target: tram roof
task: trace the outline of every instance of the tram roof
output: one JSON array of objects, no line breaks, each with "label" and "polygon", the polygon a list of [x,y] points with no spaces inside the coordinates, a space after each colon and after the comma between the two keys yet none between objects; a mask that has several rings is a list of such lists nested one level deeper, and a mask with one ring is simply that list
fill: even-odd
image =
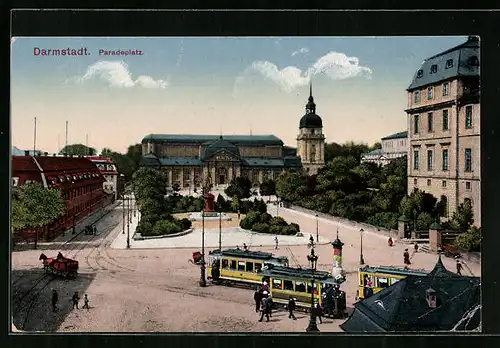
[{"label": "tram roof", "polygon": [[[310,269],[294,268],[290,267],[278,266],[272,266],[265,270],[263,270],[258,274],[266,276],[275,277],[279,276],[286,277],[304,279],[313,279],[313,271]],[[332,277],[328,272],[324,271],[314,271],[314,280],[325,280]]]},{"label": "tram roof", "polygon": [[374,273],[378,273],[396,275],[409,275],[424,276],[428,274],[428,271],[402,268],[389,266],[366,266],[359,269],[360,272]]},{"label": "tram roof", "polygon": [[269,260],[275,257],[273,255],[272,253],[257,251],[253,251],[237,249],[227,249],[220,252],[217,251],[213,254],[217,253],[221,254],[223,256],[230,256],[244,258],[248,258],[264,260]]}]

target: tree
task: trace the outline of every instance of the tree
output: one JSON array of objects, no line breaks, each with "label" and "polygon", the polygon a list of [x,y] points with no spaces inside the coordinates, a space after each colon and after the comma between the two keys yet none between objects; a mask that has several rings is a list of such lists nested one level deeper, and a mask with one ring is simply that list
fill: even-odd
[{"label": "tree", "polygon": [[142,144],[133,144],[135,145],[130,145],[127,150],[126,156],[130,158],[135,165],[137,169],[140,167],[142,159]]},{"label": "tree", "polygon": [[277,196],[286,201],[292,202],[296,202],[302,199],[306,194],[307,190],[306,181],[304,177],[300,174],[295,172],[286,172],[280,176],[276,182],[276,192]]},{"label": "tree", "polygon": [[464,249],[467,251],[479,251],[480,249],[482,238],[482,233],[481,229],[474,226],[471,226],[466,232],[461,234],[455,239],[454,244],[456,247]]},{"label": "tree", "polygon": [[452,214],[452,223],[458,230],[462,231],[466,231],[472,226],[474,222],[472,206],[470,201],[466,199],[466,201],[458,206],[456,211]]},{"label": "tree", "polygon": [[237,196],[233,196],[232,199],[231,203],[231,207],[233,211],[239,211],[240,209],[240,200]]},{"label": "tree", "polygon": [[114,152],[111,149],[107,148],[103,148],[101,151],[101,156],[105,156],[108,157]]},{"label": "tree", "polygon": [[262,196],[270,196],[275,195],[276,191],[276,185],[275,181],[274,181],[270,179],[266,180],[261,183],[259,188],[261,197]]},{"label": "tree", "polygon": [[133,175],[135,172],[137,168],[135,166],[134,162],[127,156],[119,153],[113,152],[109,156],[117,167],[117,171],[125,176],[127,180],[131,180],[133,179]]},{"label": "tree", "polygon": [[227,196],[232,197],[236,196],[240,199],[249,198],[251,194],[252,183],[251,182],[248,178],[244,177],[236,177],[224,191]]},{"label": "tree", "polygon": [[66,210],[66,204],[61,195],[60,190],[51,188],[47,189],[43,187],[40,183],[31,183],[22,185],[17,188],[16,192],[13,196],[13,206],[11,219],[13,231],[24,228],[33,228],[46,226],[64,214]]},{"label": "tree", "polygon": [[325,192],[331,190],[340,190],[346,193],[353,193],[358,191],[363,188],[362,185],[362,181],[360,177],[354,170],[358,165],[358,163],[354,157],[351,156],[347,157],[336,157],[325,166],[318,174],[316,179],[318,184],[316,185],[318,192]]},{"label": "tree", "polygon": [[134,173],[133,178],[133,182],[135,195],[140,205],[140,201],[148,198],[158,200],[163,200],[166,193],[166,188],[165,184],[167,181],[166,174],[162,171],[156,169],[150,168],[142,168]]},{"label": "tree", "polygon": [[65,146],[60,150],[59,154],[62,155],[67,154],[65,155],[82,156],[93,156],[97,153],[95,149],[95,148],[85,146],[87,145],[79,144],[73,144]]}]

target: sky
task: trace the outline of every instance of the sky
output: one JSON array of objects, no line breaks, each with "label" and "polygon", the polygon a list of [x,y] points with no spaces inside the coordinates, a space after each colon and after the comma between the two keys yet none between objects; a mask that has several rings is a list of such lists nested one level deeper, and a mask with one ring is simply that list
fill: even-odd
[{"label": "sky", "polygon": [[[304,114],[311,82],[318,115],[322,117],[326,141],[340,143],[351,141],[373,144],[383,137],[406,129],[407,87],[424,59],[466,41],[467,37],[217,37],[209,38],[183,37],[169,38],[34,38],[20,37],[11,39],[11,123],[12,145],[22,149],[33,149],[35,116],[37,125],[36,148],[53,154],[65,145],[65,122],[68,121],[68,144],[86,143],[100,151],[103,147],[124,153],[128,146],[140,142],[146,134],[273,134],[290,146],[296,146],[299,121]],[[67,49],[79,51],[88,55],[72,56],[41,55],[45,49]],[[121,50],[129,55],[110,55],[106,52]]]}]

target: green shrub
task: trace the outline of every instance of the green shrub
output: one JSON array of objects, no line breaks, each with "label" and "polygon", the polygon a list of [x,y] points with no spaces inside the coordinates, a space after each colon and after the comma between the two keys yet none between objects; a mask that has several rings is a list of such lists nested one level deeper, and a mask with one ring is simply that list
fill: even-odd
[{"label": "green shrub", "polygon": [[260,222],[260,216],[261,214],[259,212],[251,211],[245,216],[244,220],[248,220],[251,226],[257,222]]},{"label": "green shrub", "polygon": [[465,232],[461,234],[456,238],[454,242],[454,246],[461,248],[467,251],[479,251],[480,249],[481,241],[482,237],[482,233],[481,229],[473,226]]},{"label": "green shrub", "polygon": [[425,212],[423,212],[418,215],[416,223],[417,225],[417,230],[428,230],[430,225],[434,222],[435,222],[435,218],[429,213]]},{"label": "green shrub", "polygon": [[241,220],[239,226],[243,229],[249,230],[252,229],[253,224],[249,219],[245,218]]},{"label": "green shrub", "polygon": [[264,223],[269,224],[272,218],[272,216],[268,213],[265,212],[260,215],[260,222]]},{"label": "green shrub", "polygon": [[151,235],[153,228],[154,224],[148,221],[144,221],[141,217],[141,219],[136,229],[136,233],[140,233],[142,237],[143,236]]},{"label": "green shrub", "polygon": [[241,213],[246,214],[252,210],[253,206],[253,202],[247,200],[243,200],[241,201],[240,202],[240,211]]},{"label": "green shrub", "polygon": [[288,225],[286,221],[281,217],[277,216],[279,217],[272,217],[272,218],[269,223],[273,226],[282,226],[280,227],[286,226]]},{"label": "green shrub", "polygon": [[294,227],[290,225],[282,228],[281,234],[284,235],[294,235],[299,231],[296,231]]},{"label": "green shrub", "polygon": [[278,235],[282,234],[282,229],[285,227],[278,225],[270,225],[269,229],[269,233]]},{"label": "green shrub", "polygon": [[288,227],[292,230],[294,231],[294,233],[300,232],[300,226],[298,224],[294,223],[290,223]]},{"label": "green shrub", "polygon": [[179,225],[180,227],[183,231],[188,229],[191,228],[193,222],[186,218],[184,218],[179,221]]},{"label": "green shrub", "polygon": [[257,211],[260,213],[266,213],[267,211],[267,206],[265,202],[261,199],[262,200],[256,200],[258,199],[254,200],[252,209],[253,211]]},{"label": "green shrub", "polygon": [[163,235],[172,234],[176,233],[181,232],[181,227],[177,224],[174,222],[166,220],[159,220],[154,226],[152,231],[152,235]]},{"label": "green shrub", "polygon": [[269,233],[269,225],[265,223],[256,222],[252,227],[252,231],[258,232],[261,233]]}]

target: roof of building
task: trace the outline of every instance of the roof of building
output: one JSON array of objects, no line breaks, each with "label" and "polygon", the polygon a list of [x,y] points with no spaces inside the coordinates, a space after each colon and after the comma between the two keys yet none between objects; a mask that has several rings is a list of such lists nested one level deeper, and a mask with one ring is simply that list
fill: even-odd
[{"label": "roof of building", "polygon": [[382,149],[376,149],[369,152],[361,154],[363,155],[361,156],[379,156],[383,154],[383,153]]},{"label": "roof of building", "polygon": [[200,166],[202,165],[202,161],[198,158],[182,157],[163,157],[158,159],[161,166]]},{"label": "roof of building", "polygon": [[33,160],[32,156],[12,156],[12,171],[13,173],[18,172],[24,172],[31,171],[38,172],[39,170],[38,166],[36,164]]},{"label": "roof of building", "polygon": [[302,164],[301,162],[301,158],[297,156],[285,156],[284,159],[284,166],[287,168],[297,168],[301,166]]},{"label": "roof of building", "polygon": [[[480,278],[460,276],[445,269],[440,257],[434,269],[426,276],[409,276],[355,305],[355,310],[349,319],[340,326],[343,330],[348,332],[401,331],[449,331],[460,321],[465,314],[480,303]],[[427,291],[432,289],[435,293],[438,306],[434,309],[429,307],[427,300]],[[470,330],[479,324],[479,320],[475,320],[465,329]]]},{"label": "roof of building", "polygon": [[[220,135],[209,135],[187,134],[149,134],[143,138],[142,143],[155,142],[180,143],[204,143],[213,142],[220,138]],[[237,146],[240,145],[283,145],[283,141],[275,136],[273,135],[223,135],[223,139]]]},{"label": "roof of building", "polygon": [[408,131],[403,131],[401,132],[395,133],[385,137],[381,138],[381,140],[401,139],[408,138]]},{"label": "roof of building", "polygon": [[[416,72],[410,85],[407,90],[410,91],[428,85],[434,84],[442,81],[461,76],[479,76],[480,69],[479,64],[479,38],[471,35],[468,40],[464,43],[426,59]],[[430,69],[437,69],[432,71]]]},{"label": "roof of building", "polygon": [[300,129],[305,128],[323,128],[321,117],[316,114],[316,105],[314,102],[314,98],[312,92],[312,84],[310,84],[310,94],[308,99],[308,103],[306,105],[306,114],[300,119],[299,126]]},{"label": "roof of building", "polygon": [[213,156],[217,153],[222,151],[226,151],[232,155],[238,158],[240,157],[239,151],[238,147],[234,145],[235,144],[229,142],[221,135],[219,138],[211,143],[205,149],[203,157],[205,159],[209,158]]},{"label": "roof of building", "polygon": [[40,165],[45,173],[51,171],[58,172],[80,170],[86,170],[93,171],[98,170],[96,166],[93,162],[88,159],[84,157],[75,157],[53,156],[36,156],[36,160]]},{"label": "roof of building", "polygon": [[27,151],[29,156],[38,155],[40,155],[42,151],[38,150],[34,150],[36,151],[30,150],[23,150],[13,146],[11,151],[11,155],[14,156],[25,156]]},{"label": "roof of building", "polygon": [[84,156],[93,162],[105,163],[109,163],[112,164],[113,162],[111,158],[109,157],[103,156],[99,155],[101,156]]},{"label": "roof of building", "polygon": [[243,158],[243,164],[247,166],[254,167],[283,167],[284,165],[284,160],[281,158],[269,158],[245,157],[247,158]]},{"label": "roof of building", "polygon": [[[243,166],[254,167],[282,168],[283,167],[296,167],[301,165],[300,158],[295,156],[288,156],[283,158],[248,157],[240,157]],[[141,165],[150,167],[169,166],[203,166],[203,159],[191,157],[157,157],[152,154],[147,154],[142,157]],[[223,148],[222,149],[218,149],[218,151],[223,151],[228,149]]]}]

